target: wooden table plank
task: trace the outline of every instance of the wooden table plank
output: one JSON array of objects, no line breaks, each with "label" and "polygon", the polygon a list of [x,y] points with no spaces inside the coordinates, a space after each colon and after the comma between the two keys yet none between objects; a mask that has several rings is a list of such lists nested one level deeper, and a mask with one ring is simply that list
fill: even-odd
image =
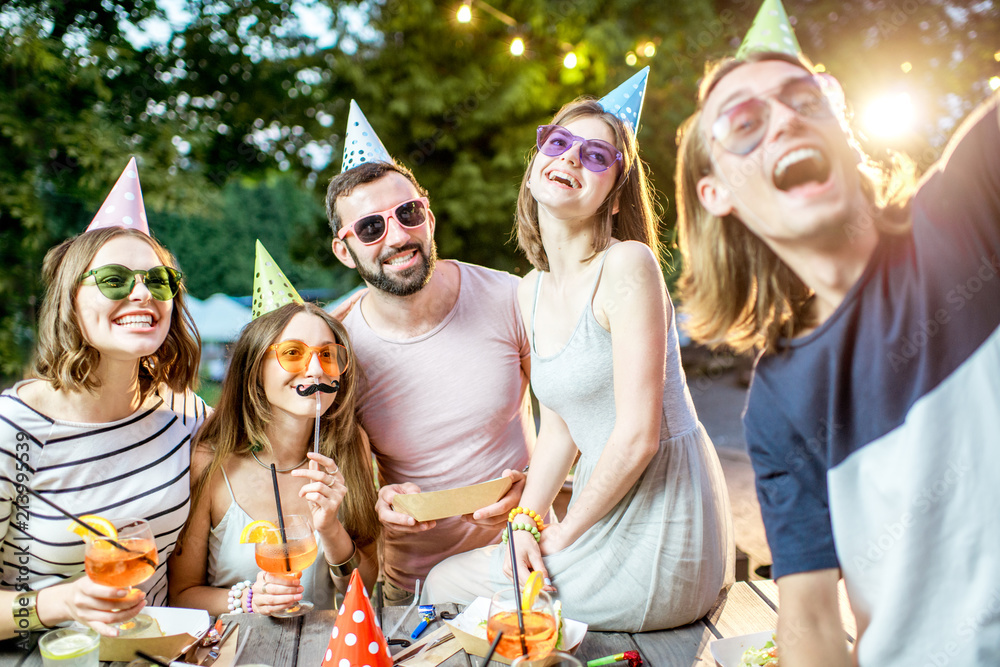
[{"label": "wooden table plank", "polygon": [[[299,634],[303,620],[302,617],[285,619],[279,619],[257,614],[240,614],[235,617],[240,626],[241,644],[244,640],[249,642],[240,657],[239,664],[252,664],[256,663],[276,666],[293,667],[296,663],[299,646]],[[248,635],[248,629],[252,629]]]},{"label": "wooden table plank", "polygon": [[768,601],[746,582],[737,582],[729,591],[724,602],[716,606],[705,619],[710,629],[717,633],[719,637],[729,637],[752,633],[776,628],[777,614]]},{"label": "wooden table plank", "polygon": [[[853,644],[857,635],[856,619],[850,605],[844,580],[841,579],[838,585],[838,596],[842,623],[849,642]],[[773,580],[747,582],[752,586],[756,587],[764,597],[777,607],[779,599],[777,585]]]},{"label": "wooden table plank", "polygon": [[702,667],[715,666],[710,656],[706,659],[708,643],[716,638],[704,621],[699,621],[696,623],[669,630],[641,633],[637,633],[632,636],[638,647],[645,664],[658,667]]}]

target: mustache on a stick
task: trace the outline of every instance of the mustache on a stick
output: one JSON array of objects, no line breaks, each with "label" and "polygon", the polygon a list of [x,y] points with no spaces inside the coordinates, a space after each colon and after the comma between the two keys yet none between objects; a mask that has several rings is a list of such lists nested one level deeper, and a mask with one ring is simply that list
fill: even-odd
[{"label": "mustache on a stick", "polygon": [[308,387],[296,387],[296,392],[301,396],[310,396],[318,391],[329,394],[336,393],[340,388],[340,382],[335,380],[332,384],[319,383],[307,386]]}]

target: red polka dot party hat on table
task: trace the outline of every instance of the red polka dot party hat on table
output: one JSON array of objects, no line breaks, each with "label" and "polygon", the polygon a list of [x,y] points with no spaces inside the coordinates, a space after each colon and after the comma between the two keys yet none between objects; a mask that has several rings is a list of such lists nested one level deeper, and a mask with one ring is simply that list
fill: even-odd
[{"label": "red polka dot party hat on table", "polygon": [[141,190],[135,158],[132,157],[96,215],[88,227],[86,231],[111,227],[121,227],[135,229],[149,235],[149,230]]},{"label": "red polka dot party hat on table", "polygon": [[388,646],[370,602],[358,570],[356,568],[352,574],[343,605],[338,611],[338,615],[321,667],[392,667],[392,660]]}]

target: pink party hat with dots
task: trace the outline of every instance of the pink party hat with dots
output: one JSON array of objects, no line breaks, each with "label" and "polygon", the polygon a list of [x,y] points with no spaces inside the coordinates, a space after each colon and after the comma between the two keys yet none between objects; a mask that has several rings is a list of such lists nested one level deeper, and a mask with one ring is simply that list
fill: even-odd
[{"label": "pink party hat with dots", "polygon": [[320,667],[392,667],[393,662],[388,646],[370,602],[358,570],[355,569],[352,574],[343,604],[339,610],[337,620]]},{"label": "pink party hat with dots", "polygon": [[345,139],[342,173],[367,162],[386,162],[392,164],[393,160],[356,102],[351,99]]},{"label": "pink party hat with dots", "polygon": [[118,227],[133,229],[149,235],[149,230],[140,186],[135,158],[132,157],[96,215],[85,231],[90,231],[103,228]]}]

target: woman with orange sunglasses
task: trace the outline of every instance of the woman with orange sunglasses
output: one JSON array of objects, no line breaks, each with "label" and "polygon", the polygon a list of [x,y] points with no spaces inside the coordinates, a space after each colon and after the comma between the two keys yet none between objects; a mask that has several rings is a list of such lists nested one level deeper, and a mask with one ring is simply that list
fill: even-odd
[{"label": "woman with orange sunglasses", "polygon": [[[303,302],[264,251],[264,255],[276,273],[255,285],[254,320],[245,327],[235,346],[216,410],[200,432],[192,454],[192,511],[171,563],[170,597],[174,605],[206,609],[212,614],[237,612],[277,614],[306,599],[319,608],[336,608],[335,592],[345,593],[350,574],[357,567],[369,591],[377,578],[380,525],[374,510],[376,499],[369,441],[354,416],[359,370],[348,336],[340,322],[315,305]],[[262,572],[255,561],[254,544],[243,543],[247,526],[258,520],[277,520],[270,464],[275,464],[283,516],[309,515],[320,547],[316,561],[299,579]],[[259,284],[283,283],[280,291],[262,297]],[[318,400],[321,417],[315,430]],[[262,263],[259,245],[257,274]]]}]

